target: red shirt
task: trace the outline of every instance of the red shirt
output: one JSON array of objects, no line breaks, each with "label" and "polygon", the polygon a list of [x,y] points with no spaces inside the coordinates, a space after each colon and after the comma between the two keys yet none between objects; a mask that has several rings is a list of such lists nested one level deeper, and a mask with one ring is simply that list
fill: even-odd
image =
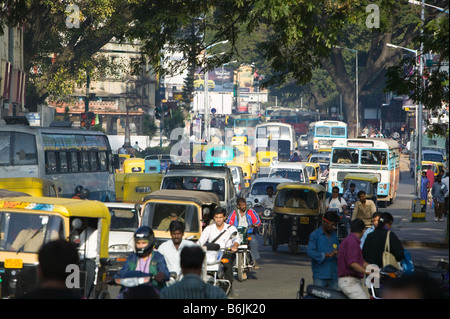
[{"label": "red shirt", "polygon": [[359,278],[363,278],[364,274],[355,271],[350,265],[351,264],[356,262],[362,266],[364,263],[362,252],[360,245],[361,241],[354,233],[350,233],[341,243],[339,246],[337,262],[337,267],[338,277],[345,277],[350,276]]},{"label": "red shirt", "polygon": [[430,187],[432,187],[432,184],[433,186],[435,180],[435,176],[434,172],[430,169],[429,168],[426,172],[426,175],[430,183]]}]

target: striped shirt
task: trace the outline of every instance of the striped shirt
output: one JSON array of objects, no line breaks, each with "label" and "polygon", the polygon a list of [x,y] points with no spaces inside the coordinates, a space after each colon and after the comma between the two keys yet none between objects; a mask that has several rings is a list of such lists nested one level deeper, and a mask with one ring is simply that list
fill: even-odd
[{"label": "striped shirt", "polygon": [[227,297],[223,290],[218,287],[212,285],[203,281],[200,276],[192,274],[186,274],[180,281],[172,285],[161,290],[160,297],[162,299],[227,299]]}]

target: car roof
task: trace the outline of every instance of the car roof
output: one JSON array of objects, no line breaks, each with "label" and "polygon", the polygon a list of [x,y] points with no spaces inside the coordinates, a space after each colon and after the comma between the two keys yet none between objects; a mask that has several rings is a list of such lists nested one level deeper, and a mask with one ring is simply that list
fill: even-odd
[{"label": "car roof", "polygon": [[276,177],[263,177],[255,179],[252,183],[252,185],[258,183],[269,183],[267,182],[274,183],[280,183],[291,182],[294,180],[284,178]]},{"label": "car roof", "polygon": [[306,167],[307,166],[303,163],[299,162],[279,162],[273,161],[271,164],[271,168],[290,168],[294,169],[296,168],[301,169]]},{"label": "car roof", "polygon": [[145,202],[151,199],[165,200],[186,201],[191,201],[195,202],[200,205],[207,204],[213,204],[220,205],[220,201],[218,197],[215,193],[202,191],[184,190],[162,189],[153,192],[145,196],[143,202]]}]

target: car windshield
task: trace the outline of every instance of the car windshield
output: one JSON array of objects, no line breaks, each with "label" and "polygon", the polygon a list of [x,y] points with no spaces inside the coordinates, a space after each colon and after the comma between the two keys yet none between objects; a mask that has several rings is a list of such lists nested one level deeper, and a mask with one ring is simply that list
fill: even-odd
[{"label": "car windshield", "polygon": [[1,237],[0,246],[0,250],[5,251],[9,251],[31,253],[37,253],[41,246],[48,241],[57,239],[64,238],[64,229],[62,219],[58,216],[52,216],[41,214],[11,213],[0,211],[0,233]]},{"label": "car windshield", "polygon": [[179,220],[185,222],[185,232],[198,232],[200,227],[199,222],[199,214],[198,209],[195,205],[187,204],[176,204],[168,202],[150,202],[145,205],[142,221],[142,225],[151,227],[154,230],[168,231],[171,220]]},{"label": "car windshield", "polygon": [[280,183],[262,182],[257,182],[252,185],[251,191],[251,195],[256,195],[254,196],[262,195],[266,195],[267,193],[266,189],[270,186],[273,187],[274,193],[276,192],[277,186]]},{"label": "car windshield", "polygon": [[133,232],[138,228],[139,224],[138,216],[134,208],[133,209],[117,208],[109,208],[111,216],[111,220],[110,229],[112,231],[129,231]]},{"label": "car windshield", "polygon": [[182,189],[200,191],[206,191],[215,193],[219,198],[219,200],[224,201],[225,199],[225,179],[221,178],[207,177],[180,177],[164,177],[161,189]]},{"label": "car windshield", "polygon": [[279,168],[275,169],[272,169],[269,174],[269,177],[274,177],[290,179],[294,181],[303,182],[305,182],[302,170],[300,169],[290,169]]},{"label": "car windshield", "polygon": [[423,160],[426,161],[439,162],[443,162],[444,160],[442,155],[440,154],[423,154]]}]

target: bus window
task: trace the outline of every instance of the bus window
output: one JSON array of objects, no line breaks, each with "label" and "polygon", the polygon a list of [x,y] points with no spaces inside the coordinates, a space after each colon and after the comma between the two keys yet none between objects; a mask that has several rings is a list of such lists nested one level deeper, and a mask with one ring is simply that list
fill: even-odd
[{"label": "bus window", "polygon": [[97,163],[97,156],[96,152],[89,152],[88,155],[89,153],[90,170],[91,171],[96,171],[98,170]]},{"label": "bus window", "polygon": [[382,165],[387,165],[386,161],[387,155],[386,151],[376,151],[362,150],[361,155],[361,164]]},{"label": "bus window", "polygon": [[358,150],[344,149],[335,149],[334,151],[333,149],[332,159],[332,163],[343,164],[358,164],[359,158],[358,154]]},{"label": "bus window", "polygon": [[69,170],[72,172],[78,172],[79,170],[78,159],[77,152],[70,152],[69,155]]},{"label": "bus window", "polygon": [[345,137],[346,135],[345,130],[346,132],[345,128],[341,127],[331,127],[331,135],[334,136],[341,136]]},{"label": "bus window", "polygon": [[63,173],[69,172],[68,171],[67,154],[66,152],[59,152],[59,171]]},{"label": "bus window", "polygon": [[57,168],[56,153],[52,151],[50,152],[46,152],[46,173],[50,174],[55,173],[57,172]]},{"label": "bus window", "polygon": [[98,153],[99,161],[99,169],[102,171],[107,171],[107,159],[106,152],[100,152]]},{"label": "bus window", "polygon": [[30,165],[37,164],[37,154],[35,140],[34,136],[30,134],[14,132],[13,147],[12,153],[13,159],[12,165]]},{"label": "bus window", "polygon": [[316,127],[316,136],[330,136],[330,128],[328,127]]},{"label": "bus window", "polygon": [[80,170],[83,171],[88,172],[90,170],[89,161],[89,156],[88,152],[81,152],[81,163]]}]

